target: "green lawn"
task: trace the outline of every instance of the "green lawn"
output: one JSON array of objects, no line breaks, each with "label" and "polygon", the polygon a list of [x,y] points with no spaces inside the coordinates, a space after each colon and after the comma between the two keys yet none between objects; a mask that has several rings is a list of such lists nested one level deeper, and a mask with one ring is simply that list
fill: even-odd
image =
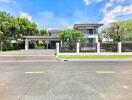
[{"label": "green lawn", "polygon": [[58,57],[62,59],[71,59],[74,58],[72,59],[83,58],[81,59],[86,58],[132,58],[132,55],[59,55]]}]

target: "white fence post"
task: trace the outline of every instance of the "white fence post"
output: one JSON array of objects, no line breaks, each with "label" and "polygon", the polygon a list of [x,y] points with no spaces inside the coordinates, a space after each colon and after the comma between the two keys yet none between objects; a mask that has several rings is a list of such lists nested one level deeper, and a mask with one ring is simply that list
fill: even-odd
[{"label": "white fence post", "polygon": [[80,51],[80,45],[81,44],[77,43],[76,44],[77,48],[76,46],[77,52],[78,55]]},{"label": "white fence post", "polygon": [[56,43],[56,55],[60,54],[59,53],[59,43]]},{"label": "white fence post", "polygon": [[122,51],[122,46],[121,42],[118,42],[118,53],[121,53]]},{"label": "white fence post", "polygon": [[100,43],[98,41],[97,46],[97,53],[100,53]]},{"label": "white fence post", "polygon": [[29,44],[28,41],[29,43],[28,39],[25,39],[25,50],[28,50],[29,46]]}]

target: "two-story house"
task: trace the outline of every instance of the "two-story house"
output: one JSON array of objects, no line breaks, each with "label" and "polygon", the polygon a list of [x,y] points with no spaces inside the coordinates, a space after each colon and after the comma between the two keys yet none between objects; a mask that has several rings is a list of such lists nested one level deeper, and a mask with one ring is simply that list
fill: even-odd
[{"label": "two-story house", "polygon": [[75,24],[74,27],[74,29],[79,31],[83,33],[85,36],[86,40],[85,44],[86,43],[90,44],[97,43],[99,39],[98,34],[98,28],[104,24]]},{"label": "two-story house", "polygon": [[[93,44],[97,43],[99,39],[98,38],[98,28],[104,24],[75,24],[73,28],[74,29],[83,33],[84,34],[86,39],[85,43],[92,44]],[[62,30],[55,29],[51,30],[48,30],[48,31],[50,35],[50,36],[55,37],[59,37],[60,32],[64,31]],[[61,40],[55,41],[54,40],[49,42],[51,48],[55,48],[56,41],[57,42]]]},{"label": "two-story house", "polygon": [[[81,32],[85,35],[86,40],[85,43],[90,44],[94,44],[98,42],[98,28],[104,24],[75,24],[73,28],[74,29]],[[47,44],[50,49],[54,49],[56,48],[56,44],[57,42],[61,42],[60,37],[59,39],[59,34],[65,30],[63,29],[50,29],[49,31],[48,29],[49,35],[50,36],[24,36],[25,42],[25,48],[28,49],[28,41],[33,40],[43,40],[43,41],[45,40]]]}]

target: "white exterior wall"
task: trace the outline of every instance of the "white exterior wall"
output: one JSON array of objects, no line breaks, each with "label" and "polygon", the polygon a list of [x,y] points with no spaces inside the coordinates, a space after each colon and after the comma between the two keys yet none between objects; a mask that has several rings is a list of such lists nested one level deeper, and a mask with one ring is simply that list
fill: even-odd
[{"label": "white exterior wall", "polygon": [[91,38],[96,39],[96,43],[98,43],[98,39],[99,41],[98,36],[97,34],[92,34],[94,35],[88,35],[87,38]]},{"label": "white exterior wall", "polygon": [[84,30],[89,29],[93,29],[93,34],[89,34],[81,32],[85,35],[86,38],[92,38],[96,40],[96,43],[98,43],[99,39],[98,34],[98,30],[97,32],[98,28],[94,27],[79,27],[78,30]]}]

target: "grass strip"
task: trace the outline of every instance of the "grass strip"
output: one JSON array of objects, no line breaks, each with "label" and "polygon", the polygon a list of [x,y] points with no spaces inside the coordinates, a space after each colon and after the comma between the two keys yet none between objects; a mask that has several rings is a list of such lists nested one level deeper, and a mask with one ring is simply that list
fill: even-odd
[{"label": "grass strip", "polygon": [[62,59],[80,59],[93,58],[132,58],[132,55],[59,55],[58,57]]}]

